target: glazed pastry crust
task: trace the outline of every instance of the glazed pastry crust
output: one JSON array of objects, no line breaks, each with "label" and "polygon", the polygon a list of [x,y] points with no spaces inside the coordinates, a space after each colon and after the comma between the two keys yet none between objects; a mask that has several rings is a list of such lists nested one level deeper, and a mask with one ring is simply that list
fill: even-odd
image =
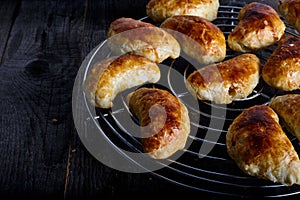
[{"label": "glazed pastry crust", "polygon": [[282,129],[278,121],[278,116],[269,106],[263,105],[256,105],[245,110],[236,118],[230,126],[227,133],[226,138],[227,151],[229,155],[237,164],[241,170],[250,175],[286,185],[300,184],[300,163],[297,152],[295,150],[290,141]]},{"label": "glazed pastry crust", "polygon": [[226,42],[225,37],[222,31],[216,25],[209,21],[203,18],[196,16],[178,15],[180,16],[174,16],[167,19],[160,25],[161,28],[165,28],[165,30],[170,32],[179,42],[183,51],[189,56],[203,64],[211,64],[211,63],[223,61],[226,55]]},{"label": "glazed pastry crust", "polygon": [[241,52],[249,52],[259,50],[269,46],[276,43],[281,38],[284,33],[286,27],[284,23],[280,18],[278,14],[271,6],[261,3],[253,2],[248,4],[241,9],[238,15],[239,22],[237,26],[231,32],[228,37],[228,44],[230,48],[236,51]]},{"label": "glazed pastry crust", "polygon": [[160,63],[169,57],[175,59],[179,57],[180,53],[180,46],[176,39],[170,34],[159,27],[154,26],[148,23],[133,19],[129,18],[119,18],[112,22],[109,28],[108,33],[109,39],[108,37],[107,43],[110,48],[115,55],[120,55],[128,53],[140,55],[146,57],[151,60],[157,63]]},{"label": "glazed pastry crust", "polygon": [[210,21],[216,20],[219,7],[219,0],[150,0],[146,6],[146,12],[149,17],[154,21],[157,22],[161,22],[170,17],[177,15],[192,15],[202,17]]},{"label": "glazed pastry crust", "polygon": [[159,80],[161,75],[160,70],[156,63],[142,56],[137,55],[123,54],[125,55],[111,57],[95,63],[88,75],[84,83],[84,90],[88,98],[93,105],[100,108],[111,108],[113,105],[113,101],[117,94],[129,88],[140,85],[147,82],[155,83]]},{"label": "glazed pastry crust", "polygon": [[107,35],[108,38],[120,33],[126,31],[137,28],[150,27],[156,27],[153,24],[130,18],[125,17],[121,17],[111,22],[108,30]]},{"label": "glazed pastry crust", "polygon": [[285,94],[287,95],[283,95],[272,98],[269,105],[275,112],[279,115],[280,121],[289,132],[292,133],[300,142],[300,94]]},{"label": "glazed pastry crust", "polygon": [[[144,131],[142,134],[146,136],[141,138],[143,148],[145,153],[147,153],[151,157],[155,159],[163,159],[168,157],[172,155],[177,151],[185,147],[186,141],[190,131],[190,122],[188,112],[184,104],[181,103],[181,101],[169,92],[165,90],[153,88],[141,88],[128,95],[129,108],[133,115],[137,117],[142,127],[147,126],[151,123],[150,129],[143,129]],[[161,113],[155,115],[155,116],[151,121],[149,116],[149,112],[150,108],[155,105],[163,106],[162,107],[165,111],[165,120],[162,120],[162,116]]]},{"label": "glazed pastry crust", "polygon": [[266,62],[263,68],[262,72],[262,76],[265,82],[274,88],[286,91],[290,91],[300,89],[300,48],[299,50],[300,44],[300,38],[288,35],[281,39],[278,45]]},{"label": "glazed pastry crust", "polygon": [[253,90],[259,82],[259,78],[260,70],[261,66],[259,58],[254,54],[246,53],[216,64],[212,64],[204,67],[196,71],[189,75],[186,81],[186,88],[190,91],[192,95],[200,100],[206,100],[213,101],[218,104],[228,104],[237,99],[244,98],[251,94]]},{"label": "glazed pastry crust", "polygon": [[300,1],[296,0],[279,0],[278,3],[278,9],[280,13],[286,21],[300,33]]}]

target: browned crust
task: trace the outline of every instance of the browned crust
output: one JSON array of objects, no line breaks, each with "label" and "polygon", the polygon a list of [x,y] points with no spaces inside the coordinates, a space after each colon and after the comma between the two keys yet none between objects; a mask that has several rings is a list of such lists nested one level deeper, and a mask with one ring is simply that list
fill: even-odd
[{"label": "browned crust", "polygon": [[[263,29],[267,26],[269,26],[275,28],[277,23],[276,19],[280,21],[280,18],[276,11],[270,6],[268,5],[256,2],[254,2],[249,4],[242,8],[238,15],[238,19],[239,19],[241,24],[238,25],[244,28],[242,29],[248,30],[259,29]],[[267,20],[268,24],[265,24]],[[235,32],[231,33],[235,35]],[[239,36],[243,37],[243,34]],[[272,31],[275,32],[275,30]],[[278,40],[280,39],[279,37]]]},{"label": "browned crust", "polygon": [[[103,85],[103,83],[100,83],[100,81],[104,74],[107,69],[108,71],[109,66],[118,59],[118,56],[113,56],[106,59],[104,59],[94,64],[91,69],[87,76],[87,77],[83,85],[84,87],[85,92],[91,92],[95,94],[96,94],[97,88],[99,88],[99,85]],[[120,58],[119,57],[119,61],[116,62],[120,62]],[[105,82],[108,80],[102,80]],[[121,60],[123,59],[122,57]]]},{"label": "browned crust", "polygon": [[[194,6],[195,5],[200,4],[204,4],[211,3],[212,0],[173,0],[172,3],[172,8],[180,8],[184,6],[184,5],[188,5],[187,9],[188,8],[193,8]],[[146,9],[150,10],[157,6],[162,6],[169,0],[150,0],[146,6]]]},{"label": "browned crust", "polygon": [[[126,54],[119,56],[115,56],[104,59],[94,64],[91,70],[88,74],[83,86],[88,98],[96,107],[107,108],[112,107],[112,101],[118,93],[126,89],[131,86],[139,85],[148,81],[151,82],[156,82],[160,77],[160,70],[156,63],[143,56],[132,54]],[[131,79],[129,80],[120,81],[124,76],[131,76]],[[140,77],[139,76],[141,72],[147,74],[147,76]]]},{"label": "browned crust", "polygon": [[[194,54],[194,57],[200,58],[207,55],[213,57],[209,61],[217,62],[221,61],[225,58],[226,54],[226,42],[225,37],[223,33],[218,26],[207,20],[203,18],[198,16],[182,15],[177,15],[179,16],[174,16],[167,19],[162,23],[160,27],[163,28],[174,30],[174,35],[180,42],[183,50],[188,54]],[[182,33],[177,35],[176,32]],[[205,61],[201,63],[206,63]]]},{"label": "browned crust", "polygon": [[278,3],[278,10],[280,13],[288,23],[292,26],[299,32],[300,32],[300,1],[298,0],[279,0]]},{"label": "browned crust", "polygon": [[155,27],[153,24],[145,22],[138,20],[137,20],[130,18],[122,17],[117,19],[112,22],[111,23],[108,30],[107,36],[110,37],[114,35],[118,34],[122,32],[137,28],[150,27]]},{"label": "browned crust", "polygon": [[280,40],[278,45],[264,65],[262,72],[262,76],[265,81],[270,85],[278,89],[288,91],[295,90],[300,88],[300,61],[299,63],[300,55],[300,38],[289,35],[287,35]]},{"label": "browned crust", "polygon": [[279,115],[280,121],[287,129],[289,132],[296,136],[299,141],[300,139],[300,94],[285,94],[287,95],[283,95],[272,98],[269,105],[275,112]]},{"label": "browned crust", "polygon": [[228,130],[228,135],[230,138],[228,141],[228,146],[230,154],[234,159],[238,159],[242,160],[247,165],[253,164],[258,164],[259,160],[255,159],[264,154],[269,153],[273,154],[272,150],[282,142],[290,145],[286,146],[281,146],[288,150],[291,146],[290,142],[286,139],[283,141],[278,142],[281,137],[277,137],[284,134],[279,124],[276,120],[276,114],[268,106],[262,105],[258,105],[246,110],[239,116],[237,117],[231,125]]},{"label": "browned crust", "polygon": [[182,15],[178,16],[174,16],[167,19],[161,24],[161,27],[164,28],[175,30],[186,35],[187,36],[195,40],[203,46],[209,44],[213,41],[217,41],[221,40],[220,36],[223,37],[223,33],[221,31],[216,25],[209,21],[203,18],[196,16],[187,16]]},{"label": "browned crust", "polygon": [[[153,120],[150,129],[145,131],[151,131],[150,136],[141,139],[143,147],[145,152],[148,153],[154,152],[167,146],[173,145],[172,151],[168,153],[168,157],[169,156],[174,153],[174,149],[178,150],[179,149],[183,148],[189,131],[189,124],[187,129],[186,125],[190,123],[187,115],[187,111],[184,106],[180,101],[180,100],[166,90],[159,89],[153,88],[141,88],[130,94],[129,99],[129,107],[131,111],[139,120],[141,126],[147,126],[151,121],[149,116],[149,112],[150,108],[154,105],[158,105],[162,106],[165,110],[166,116],[165,123],[161,126],[161,116],[157,115]],[[162,127],[155,135],[152,135],[153,131],[158,127]],[[143,135],[149,135],[149,134],[144,132]],[[158,156],[157,158],[162,158]]]},{"label": "browned crust", "polygon": [[[267,46],[274,44],[281,38],[284,33],[285,27],[286,29],[284,22],[280,18],[278,14],[275,9],[268,5],[263,3],[256,2],[252,2],[243,7],[240,11],[238,15],[239,22],[237,26],[231,32],[228,37],[228,41],[229,45],[233,50],[247,52],[264,48]],[[235,42],[239,43],[240,47],[236,46]]]},{"label": "browned crust", "polygon": [[[130,53],[139,55],[144,56],[157,63],[160,63],[164,60],[170,57],[174,59],[180,56],[180,46],[176,39],[172,35],[165,31],[161,28],[153,25],[149,23],[143,22],[139,20],[125,18],[121,18],[113,22],[109,29],[108,34],[109,38],[107,43],[114,54],[121,55],[126,53]],[[126,25],[129,24],[128,28]]]},{"label": "browned crust", "polygon": [[[248,173],[247,167],[258,166],[261,172],[256,175],[266,178],[269,169],[278,169],[284,160],[289,159],[291,163],[293,160],[298,161],[298,157],[291,142],[283,131],[278,121],[277,115],[269,106],[263,105],[256,105],[245,110],[233,121],[228,130],[226,141],[227,149],[230,156],[235,160],[242,170]],[[278,171],[273,173],[279,173]]]},{"label": "browned crust", "polygon": [[257,73],[257,67],[254,67],[257,63],[256,55],[252,54],[244,54],[222,62],[210,65],[200,69],[189,76],[187,80],[197,86],[205,88],[208,83],[228,82],[232,82],[242,84],[248,82],[248,77],[253,74]]},{"label": "browned crust", "polygon": [[[196,93],[195,95],[200,99],[208,100],[212,100],[214,99],[217,103],[229,103],[237,97],[246,96],[250,94],[258,82],[260,69],[261,67],[260,61],[256,55],[247,53],[248,54],[242,54],[230,59],[223,62],[218,63],[209,65],[198,70],[189,75],[186,82],[188,88]],[[206,93],[211,93],[213,99],[206,99],[200,95],[201,91],[209,91]],[[224,98],[218,98],[218,96],[223,95],[229,96],[227,97],[225,102],[222,100],[216,100],[219,99],[226,99]],[[224,88],[220,91],[220,87]]]},{"label": "browned crust", "polygon": [[146,6],[146,11],[149,16],[153,20],[157,22],[161,22],[170,17],[177,15],[195,15],[203,17],[211,21],[215,19],[217,16],[218,9],[219,5],[219,1],[217,0],[150,0]]}]

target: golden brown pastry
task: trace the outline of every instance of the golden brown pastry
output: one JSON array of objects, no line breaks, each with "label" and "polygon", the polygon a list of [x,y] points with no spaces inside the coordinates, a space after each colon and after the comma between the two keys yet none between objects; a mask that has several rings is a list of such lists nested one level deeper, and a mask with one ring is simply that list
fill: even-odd
[{"label": "golden brown pastry", "polygon": [[179,15],[192,15],[202,17],[210,21],[216,20],[219,7],[219,0],[150,0],[146,6],[146,10],[147,14],[153,21],[157,22],[161,22],[168,18],[172,16]]},{"label": "golden brown pastry", "polygon": [[278,0],[278,10],[285,20],[300,33],[300,1],[298,0]]},{"label": "golden brown pastry", "polygon": [[269,106],[263,105],[256,105],[245,110],[233,121],[228,130],[226,137],[226,141],[227,151],[229,155],[237,164],[242,171],[249,175],[279,183],[286,185],[300,184],[300,163],[298,155],[287,136],[282,129],[278,121],[279,120],[277,115]]},{"label": "golden brown pastry", "polygon": [[259,78],[260,70],[261,66],[259,58],[253,54],[247,53],[235,57],[220,63],[211,64],[200,69],[196,71],[189,75],[186,81],[186,86],[193,96],[198,98],[200,100],[206,100],[213,101],[219,104],[228,104],[237,99],[244,98],[251,94],[253,90],[259,82]]},{"label": "golden brown pastry", "polygon": [[195,59],[203,64],[211,64],[211,63],[223,61],[226,55],[226,42],[225,37],[222,31],[216,25],[209,21],[201,17],[196,16],[178,15],[179,16],[174,16],[167,19],[159,26],[162,28],[164,28],[174,36],[179,42],[181,46],[182,51],[187,55]]},{"label": "golden brown pastry", "polygon": [[180,53],[180,46],[176,39],[170,34],[161,28],[153,25],[149,23],[144,22],[130,18],[123,18],[125,17],[114,20],[110,25],[108,32],[108,37],[109,37],[107,41],[108,45],[115,54],[120,55],[127,53],[135,54],[139,55],[144,56],[157,63],[160,63],[169,57],[174,59],[179,57]]},{"label": "golden brown pastry", "polygon": [[[137,117],[142,127],[146,126],[149,128],[143,128],[142,133],[144,137],[141,137],[142,145],[145,153],[146,153],[151,157],[155,159],[163,159],[173,155],[177,151],[184,148],[186,143],[187,138],[190,132],[190,123],[188,111],[183,103],[176,97],[166,90],[153,88],[141,88],[128,95],[129,107],[133,115]],[[153,106],[159,106],[161,110],[156,110],[150,121],[149,113]]]},{"label": "golden brown pastry", "polygon": [[284,33],[286,27],[284,23],[280,18],[277,12],[270,6],[262,3],[257,2],[253,2],[248,4],[241,9],[238,15],[239,22],[237,26],[231,32],[228,37],[228,44],[231,49],[240,52],[249,52],[262,49],[276,43],[280,39]]},{"label": "golden brown pastry", "polygon": [[266,62],[263,68],[262,72],[262,76],[265,82],[271,86],[278,89],[286,91],[290,91],[300,89],[300,61],[299,63],[300,57],[300,38],[288,35],[281,39],[278,45]]},{"label": "golden brown pastry", "polygon": [[111,108],[113,105],[113,101],[118,93],[132,87],[140,85],[147,82],[155,83],[159,80],[161,75],[160,70],[156,63],[142,56],[137,55],[123,54],[125,55],[111,57],[98,62],[94,64],[89,73],[84,83],[84,89],[88,99],[89,99],[94,106],[101,108]]},{"label": "golden brown pastry", "polygon": [[151,27],[155,27],[155,25],[143,21],[137,20],[131,18],[125,17],[121,17],[111,22],[108,30],[107,35],[108,38],[112,36],[120,33],[126,31],[136,28]]},{"label": "golden brown pastry", "polygon": [[286,128],[288,131],[294,135],[300,142],[300,94],[285,94],[287,95],[278,96],[274,98],[271,99],[269,106],[279,115],[280,121]]}]

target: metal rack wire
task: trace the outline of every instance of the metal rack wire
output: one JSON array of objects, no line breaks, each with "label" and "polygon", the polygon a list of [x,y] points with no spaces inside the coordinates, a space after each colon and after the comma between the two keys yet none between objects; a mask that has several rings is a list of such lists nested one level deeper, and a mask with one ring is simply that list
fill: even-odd
[{"label": "metal rack wire", "polygon": [[[190,104],[192,97],[188,92],[178,88],[175,84],[184,84],[185,78],[191,72],[190,63],[180,57],[179,59],[167,61],[164,64],[170,67],[162,71],[162,77],[167,84],[171,91],[184,102],[189,111],[191,118],[191,125],[196,134],[190,135],[188,139],[189,146],[179,152],[182,154],[179,158],[153,161],[162,166],[161,169],[151,172],[160,177],[177,184],[196,190],[233,197],[238,197],[251,198],[264,193],[263,197],[279,197],[300,194],[300,186],[286,186],[255,178],[244,174],[230,158],[227,154],[225,141],[227,130],[229,126],[237,115],[250,106],[258,104],[268,104],[271,98],[282,93],[264,83],[262,79],[252,93],[247,98],[238,100],[228,105],[218,105],[211,102],[203,101],[198,101],[197,104]],[[119,94],[116,100],[120,106],[112,110],[106,110],[96,109],[96,115],[90,117],[97,120],[100,124],[99,129],[105,129],[105,131],[99,131],[99,134],[104,133],[114,148],[126,149],[133,152],[142,152],[141,142],[130,133],[135,130],[130,127],[124,125],[124,119],[132,120],[135,123],[126,103],[125,97],[130,91]],[[223,32],[226,38],[233,28],[238,22],[237,16],[239,11],[245,3],[233,1],[231,5],[221,5],[219,9],[218,17],[214,22]],[[258,56],[263,65],[271,54],[275,47],[274,45],[266,49],[254,53]],[[205,155],[201,155],[200,149],[202,145],[210,145],[214,145],[210,152]],[[300,152],[296,139],[291,134],[289,136],[297,151]],[[238,53],[228,49],[226,58],[235,57]],[[174,69],[182,74],[180,80],[174,78],[172,69]],[[287,27],[286,34],[298,35],[291,27]],[[217,140],[207,137],[208,134],[217,139]],[[124,155],[128,159],[134,161],[131,157]],[[88,66],[85,73],[89,70],[90,66]],[[85,109],[91,109],[87,105]],[[85,98],[86,105],[88,102]]]}]

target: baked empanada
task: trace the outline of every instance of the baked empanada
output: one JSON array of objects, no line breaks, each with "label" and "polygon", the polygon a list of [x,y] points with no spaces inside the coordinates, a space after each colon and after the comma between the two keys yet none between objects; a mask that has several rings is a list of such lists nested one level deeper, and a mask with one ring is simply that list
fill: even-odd
[{"label": "baked empanada", "polygon": [[300,1],[298,0],[278,0],[278,10],[285,20],[300,33]]},{"label": "baked empanada", "polygon": [[251,94],[253,90],[257,85],[259,81],[260,72],[261,64],[259,59],[255,54],[246,53],[224,61],[219,63],[209,65],[199,69],[188,76],[186,82],[186,86],[188,90],[192,95],[200,100],[206,100],[213,101],[218,104],[228,104],[237,99],[244,98]]},{"label": "baked empanada", "polygon": [[237,26],[232,30],[228,37],[228,44],[231,49],[240,52],[249,52],[259,50],[267,47],[274,44],[281,38],[284,33],[286,27],[284,23],[280,18],[277,12],[269,5],[257,2],[252,2],[243,7],[240,11],[238,15],[239,22]]},{"label": "baked empanada", "polygon": [[170,34],[161,28],[142,21],[129,18],[119,18],[111,23],[108,32],[108,36],[107,43],[110,48],[115,55],[120,55],[128,53],[140,55],[146,57],[151,60],[157,63],[160,63],[169,57],[175,59],[180,56],[180,46],[177,40]]},{"label": "baked empanada", "polygon": [[275,112],[279,115],[280,121],[288,131],[294,135],[300,142],[300,94],[285,94],[287,95],[283,95],[272,98],[269,105]]},{"label": "baked empanada", "polygon": [[262,71],[262,77],[267,84],[277,89],[286,91],[290,91],[300,89],[300,38],[289,35],[285,35],[280,41],[278,45],[273,52],[264,65]]},{"label": "baked empanada", "polygon": [[129,88],[140,85],[147,82],[155,83],[159,80],[161,75],[158,65],[154,62],[142,56],[127,54],[123,54],[125,55],[111,57],[100,61],[94,64],[87,76],[87,77],[84,83],[84,90],[87,97],[94,106],[101,108],[111,108],[113,105],[113,101],[117,94]]},{"label": "baked empanada", "polygon": [[225,37],[223,33],[220,28],[211,22],[201,17],[196,16],[178,15],[179,16],[174,16],[167,19],[160,25],[160,27],[171,33],[179,42],[181,46],[182,51],[187,55],[196,60],[202,64],[211,64],[211,63],[223,61],[226,55],[226,42]]},{"label": "baked empanada", "polygon": [[214,21],[217,17],[219,6],[219,0],[150,0],[146,6],[146,12],[149,17],[154,21],[157,22],[161,22],[168,18],[172,16],[179,15],[192,15],[202,17],[210,21]]},{"label": "baked empanada", "polygon": [[108,29],[107,36],[108,38],[125,31],[131,30],[137,28],[154,27],[156,26],[153,24],[138,20],[131,18],[125,17],[121,17],[111,22]]},{"label": "baked empanada", "polygon": [[[140,88],[128,95],[127,99],[128,99],[130,111],[137,117],[142,128],[142,133],[143,137],[141,137],[142,145],[145,153],[146,153],[151,157],[157,159],[163,159],[173,155],[177,151],[184,148],[186,143],[187,138],[190,132],[190,121],[187,108],[185,106],[178,98],[166,90],[154,88]],[[150,119],[150,109],[154,108],[154,105],[157,109]]]},{"label": "baked empanada", "polygon": [[279,183],[286,185],[300,184],[300,163],[298,155],[289,139],[280,126],[277,114],[268,105],[256,105],[245,110],[233,121],[228,130],[226,137],[226,141],[227,151],[229,155],[237,164],[242,171],[249,175]]}]

